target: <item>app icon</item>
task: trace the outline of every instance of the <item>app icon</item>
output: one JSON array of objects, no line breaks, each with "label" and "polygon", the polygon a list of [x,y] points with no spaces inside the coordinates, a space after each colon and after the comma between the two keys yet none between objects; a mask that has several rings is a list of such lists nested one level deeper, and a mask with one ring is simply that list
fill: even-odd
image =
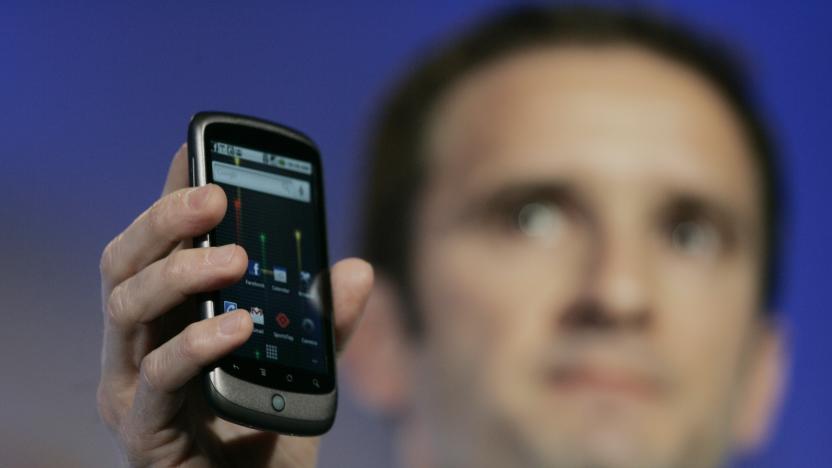
[{"label": "app icon", "polygon": [[278,325],[282,328],[287,328],[290,323],[290,320],[286,314],[281,312],[277,314],[276,320]]},{"label": "app icon", "polygon": [[268,344],[265,345],[266,349],[266,357],[267,359],[276,360],[278,359],[278,351],[277,346]]},{"label": "app icon", "polygon": [[254,324],[259,325],[264,325],[264,313],[262,309],[258,307],[251,307],[249,312],[252,320]]},{"label": "app icon", "polygon": [[306,271],[300,271],[300,291],[305,292],[309,290],[311,282],[311,274]]},{"label": "app icon", "polygon": [[228,301],[224,301],[223,304],[223,311],[226,312],[230,312],[236,310],[238,307],[236,302]]},{"label": "app icon", "polygon": [[275,282],[286,283],[287,279],[287,272],[286,268],[275,266],[273,266],[273,277]]},{"label": "app icon", "polygon": [[311,334],[315,329],[315,325],[313,321],[309,318],[304,318],[302,322],[302,327],[305,333]]},{"label": "app icon", "polygon": [[261,273],[260,262],[252,260],[249,260],[248,269],[247,273],[251,276],[258,277],[262,274]]}]

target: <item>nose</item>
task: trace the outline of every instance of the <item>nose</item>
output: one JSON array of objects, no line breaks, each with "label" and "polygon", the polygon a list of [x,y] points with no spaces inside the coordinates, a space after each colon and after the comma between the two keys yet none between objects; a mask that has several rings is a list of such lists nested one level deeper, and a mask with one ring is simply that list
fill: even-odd
[{"label": "nose", "polygon": [[572,326],[602,328],[624,328],[641,330],[647,327],[654,318],[650,300],[649,271],[649,253],[640,236],[619,232],[596,236],[592,253],[587,260],[591,263],[586,271],[583,294],[577,303],[564,317],[566,324]]}]

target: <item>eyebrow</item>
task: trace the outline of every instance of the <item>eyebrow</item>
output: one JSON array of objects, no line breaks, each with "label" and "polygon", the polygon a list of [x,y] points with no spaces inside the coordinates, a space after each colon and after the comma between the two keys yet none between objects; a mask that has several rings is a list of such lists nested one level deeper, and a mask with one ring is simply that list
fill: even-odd
[{"label": "eyebrow", "polygon": [[741,224],[743,218],[725,203],[702,194],[688,191],[680,191],[674,190],[668,196],[664,197],[668,201],[662,204],[663,211],[670,208],[678,212],[708,217],[726,225],[735,224]]},{"label": "eyebrow", "polygon": [[474,217],[490,211],[513,207],[517,204],[529,200],[537,200],[541,199],[567,201],[581,207],[586,206],[578,190],[569,182],[559,179],[525,180],[508,182],[495,187],[491,187],[473,195],[471,199],[462,204],[458,212],[458,216],[464,219]]},{"label": "eyebrow", "polygon": [[661,204],[660,208],[661,216],[666,217],[680,215],[701,217],[713,221],[722,232],[727,236],[730,243],[735,243],[744,235],[754,233],[749,227],[747,218],[739,213],[728,204],[718,199],[697,192],[673,190],[664,197],[666,201]]},{"label": "eyebrow", "polygon": [[572,199],[579,198],[578,192],[573,185],[565,181],[559,180],[542,180],[544,181],[521,182],[509,183],[495,189],[490,190],[487,195],[476,198],[482,203],[510,203],[534,198],[565,199]]},{"label": "eyebrow", "polygon": [[580,207],[586,206],[579,190],[570,182],[560,179],[545,179],[541,180],[524,180],[507,182],[496,187],[492,187],[473,196],[470,201],[464,204],[463,212],[480,213],[489,210],[510,208],[519,203],[532,200],[566,201]]}]

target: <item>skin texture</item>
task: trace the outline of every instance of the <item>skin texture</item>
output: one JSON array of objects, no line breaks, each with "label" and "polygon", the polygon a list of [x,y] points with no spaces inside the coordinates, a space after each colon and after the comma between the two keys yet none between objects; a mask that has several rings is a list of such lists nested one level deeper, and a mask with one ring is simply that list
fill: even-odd
[{"label": "skin texture", "polygon": [[[400,414],[404,466],[498,467],[503,466],[637,468],[718,466],[732,452],[759,444],[776,405],[783,365],[780,332],[761,316],[760,274],[764,263],[761,190],[746,138],[735,115],[707,81],[690,69],[638,47],[624,44],[594,47],[570,46],[542,47],[513,54],[464,77],[440,100],[427,135],[430,176],[419,203],[411,259],[425,335],[409,341],[391,315],[401,308],[393,286],[379,280],[348,360],[359,392],[369,403]],[[385,358],[373,356],[370,342],[387,350]]]},{"label": "skin texture", "polygon": [[[249,314],[241,310],[190,324],[196,317],[196,306],[190,296],[236,283],[246,271],[247,257],[244,249],[235,245],[203,249],[189,249],[190,239],[211,230],[224,217],[227,201],[222,189],[214,185],[194,189],[188,188],[187,148],[183,145],[173,159],[162,197],[105,247],[101,258],[102,300],[104,307],[104,341],[102,353],[102,373],[98,391],[98,407],[102,418],[118,440],[128,466],[237,466],[310,467],[316,464],[319,439],[283,436],[242,427],[214,417],[204,400],[196,378],[205,366],[246,341],[253,327]],[[335,312],[336,346],[341,349],[362,311],[373,282],[373,271],[367,263],[357,259],[346,259],[332,267],[333,296]]]}]

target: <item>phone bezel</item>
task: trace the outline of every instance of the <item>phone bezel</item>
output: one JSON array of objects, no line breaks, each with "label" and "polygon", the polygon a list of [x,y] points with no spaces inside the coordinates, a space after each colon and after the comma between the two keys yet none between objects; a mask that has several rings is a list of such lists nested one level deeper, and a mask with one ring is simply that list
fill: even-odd
[{"label": "phone bezel", "polygon": [[[273,365],[266,380],[257,375],[259,367],[254,366],[247,372],[242,368],[234,369],[233,358],[226,357],[207,369],[205,383],[208,396],[224,418],[246,425],[302,435],[320,434],[330,427],[334,418],[337,392],[331,286],[328,269],[320,277],[319,283],[322,312],[321,322],[327,363],[327,374],[287,366]],[[314,187],[321,244],[319,248],[323,265],[329,265],[324,202],[322,166],[316,145],[308,137],[297,131],[275,123],[235,114],[212,112],[202,112],[193,117],[189,130],[189,161],[192,185],[203,185],[213,181],[206,144],[209,138],[217,138],[218,129],[223,129],[220,138],[230,143],[237,143],[279,154],[286,145],[294,145],[295,151],[285,155],[310,162],[313,166]],[[200,299],[200,313],[203,319],[213,317],[217,293]],[[286,401],[286,409],[278,414],[271,408],[271,397],[278,392]],[[193,241],[195,247],[213,246],[213,231]],[[290,372],[294,377],[290,383],[285,377]],[[318,385],[312,385],[312,378],[316,378]]]},{"label": "phone bezel", "polygon": [[[273,154],[281,154],[310,163],[314,167],[311,175],[314,180],[312,198],[320,232],[318,250],[324,266],[328,265],[322,185],[320,157],[316,148],[309,139],[289,135],[284,127],[262,128],[264,124],[273,127],[277,125],[256,121],[258,127],[249,122],[244,124],[213,119],[202,127],[199,137],[206,146],[211,141],[219,141],[269,152]],[[321,321],[327,372],[322,373],[303,368],[289,366],[230,355],[220,360],[218,364],[223,370],[236,377],[271,388],[308,393],[328,393],[334,386],[334,376],[329,371],[334,365],[334,353],[332,341],[327,335],[332,326],[331,287],[325,267],[321,272],[319,283],[322,313]],[[208,147],[204,146],[203,153],[205,177],[206,182],[213,182],[210,152]],[[215,308],[221,303],[220,292],[212,294]],[[213,245],[213,230],[209,235],[209,244]]]}]

